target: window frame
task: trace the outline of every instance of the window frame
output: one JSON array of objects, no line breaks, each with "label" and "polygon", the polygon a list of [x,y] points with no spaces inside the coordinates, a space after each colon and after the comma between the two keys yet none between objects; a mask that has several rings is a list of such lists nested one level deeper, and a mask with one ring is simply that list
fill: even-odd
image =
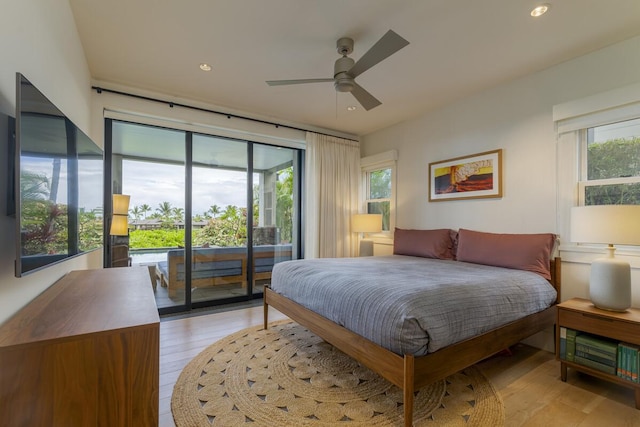
[{"label": "window frame", "polygon": [[584,128],[577,131],[578,143],[578,151],[579,173],[577,182],[578,200],[578,206],[584,206],[586,202],[586,192],[588,187],[603,186],[625,184],[640,184],[640,176],[624,177],[598,179],[588,180],[588,130],[600,126],[605,126],[611,124],[626,122],[627,121],[640,119],[640,116],[636,118],[627,118],[623,120],[612,121],[611,123],[605,123]]},{"label": "window frame", "polygon": [[[392,239],[395,228],[396,220],[396,198],[397,176],[397,150],[391,150],[379,154],[366,157],[360,159],[361,173],[361,211],[365,213],[368,211],[368,203],[389,201],[390,208],[389,211],[389,230],[384,230],[379,233],[370,233],[369,235],[373,237],[379,237],[388,239]],[[385,169],[391,169],[391,193],[389,198],[370,199],[368,197],[370,193],[370,173]]]}]

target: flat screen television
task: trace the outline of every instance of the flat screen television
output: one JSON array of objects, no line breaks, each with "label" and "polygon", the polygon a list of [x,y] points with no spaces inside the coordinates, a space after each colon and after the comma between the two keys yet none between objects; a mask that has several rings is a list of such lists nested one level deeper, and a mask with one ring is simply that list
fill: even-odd
[{"label": "flat screen television", "polygon": [[16,224],[16,252],[15,275],[19,277],[102,247],[103,241],[103,152],[97,145],[23,75],[17,72],[14,173]]}]

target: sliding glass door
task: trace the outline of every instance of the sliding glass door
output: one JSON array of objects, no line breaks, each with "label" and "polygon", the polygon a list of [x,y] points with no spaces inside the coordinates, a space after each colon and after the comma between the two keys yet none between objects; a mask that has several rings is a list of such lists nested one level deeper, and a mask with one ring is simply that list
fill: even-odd
[{"label": "sliding glass door", "polygon": [[247,233],[249,217],[247,210],[248,166],[248,142],[195,134],[193,138],[192,177],[192,233],[191,296],[194,303],[221,299],[232,300],[248,296],[248,260]]},{"label": "sliding glass door", "polygon": [[159,308],[185,307],[186,282],[184,273],[185,257],[185,177],[186,163],[185,144],[186,132],[116,121],[112,127],[112,156],[111,169],[113,193],[130,194],[129,215],[129,235],[119,242],[128,245],[132,265],[145,266],[150,269],[150,274],[156,282],[156,301]]},{"label": "sliding glass door", "polygon": [[110,153],[111,192],[130,195],[129,234],[126,238],[132,265],[147,266],[154,281],[156,300],[161,313],[186,310],[196,307],[250,299],[261,295],[264,284],[269,284],[274,263],[301,257],[300,218],[301,195],[300,187],[303,152],[292,148],[278,147],[246,141],[131,123],[107,120],[108,132],[106,153]]},{"label": "sliding glass door", "polygon": [[253,293],[263,293],[263,286],[270,283],[272,269],[276,263],[288,260],[295,259],[299,248],[299,230],[297,218],[299,218],[299,193],[297,189],[299,180],[295,178],[299,175],[300,165],[296,150],[281,147],[253,144],[253,211],[252,244],[253,271]]}]

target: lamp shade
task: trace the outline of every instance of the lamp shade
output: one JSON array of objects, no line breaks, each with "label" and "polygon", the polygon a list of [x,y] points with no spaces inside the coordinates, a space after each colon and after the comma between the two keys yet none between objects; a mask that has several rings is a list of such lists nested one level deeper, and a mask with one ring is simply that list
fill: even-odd
[{"label": "lamp shade", "polygon": [[626,245],[640,245],[640,205],[599,205],[597,206],[580,206],[571,208],[571,225],[570,229],[571,241],[583,243],[596,243]]},{"label": "lamp shade", "polygon": [[113,215],[111,225],[110,231],[110,235],[115,236],[124,236],[128,235],[128,215]]},{"label": "lamp shade", "polygon": [[121,194],[113,194],[113,215],[128,215],[130,196]]},{"label": "lamp shade", "polygon": [[354,214],[351,219],[351,231],[354,232],[373,233],[382,231],[382,214]]}]

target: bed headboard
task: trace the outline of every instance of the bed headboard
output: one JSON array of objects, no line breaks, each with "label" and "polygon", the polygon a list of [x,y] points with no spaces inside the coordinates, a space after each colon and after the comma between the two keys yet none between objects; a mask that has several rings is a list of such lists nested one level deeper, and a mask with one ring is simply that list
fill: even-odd
[{"label": "bed headboard", "polygon": [[550,266],[551,278],[550,283],[553,285],[557,292],[556,304],[561,301],[561,257],[555,257],[550,260]]}]

